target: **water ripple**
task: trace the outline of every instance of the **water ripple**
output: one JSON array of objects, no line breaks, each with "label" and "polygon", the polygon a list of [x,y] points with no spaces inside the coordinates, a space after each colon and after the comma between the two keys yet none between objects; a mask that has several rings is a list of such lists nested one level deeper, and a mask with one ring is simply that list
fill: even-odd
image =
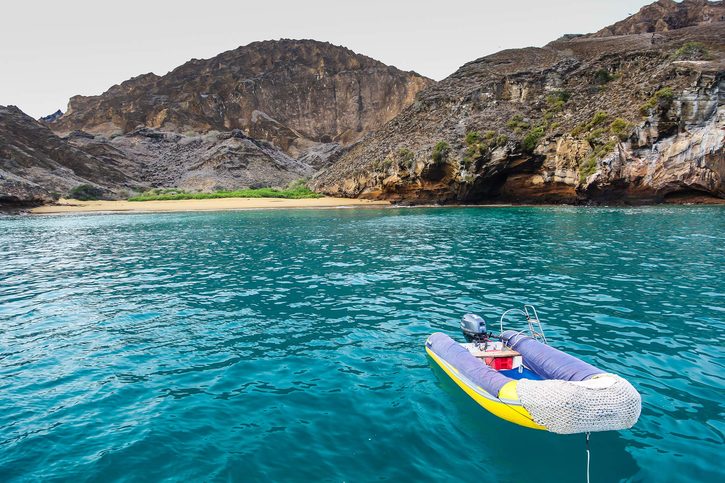
[{"label": "water ripple", "polygon": [[[0,218],[0,480],[294,480],[335,481],[345,480],[582,481],[584,456],[582,438],[537,432],[507,424],[480,409],[425,357],[421,344],[429,333],[440,330],[455,334],[458,317],[469,310],[483,314],[495,329],[502,309],[528,302],[537,305],[553,344],[631,380],[644,396],[642,419],[632,430],[592,436],[594,480],[677,481],[682,474],[694,480],[723,479],[719,462],[725,441],[723,347],[725,283],[725,210],[717,207],[601,208],[542,208],[346,210]],[[527,465],[516,462],[526,450]]]}]

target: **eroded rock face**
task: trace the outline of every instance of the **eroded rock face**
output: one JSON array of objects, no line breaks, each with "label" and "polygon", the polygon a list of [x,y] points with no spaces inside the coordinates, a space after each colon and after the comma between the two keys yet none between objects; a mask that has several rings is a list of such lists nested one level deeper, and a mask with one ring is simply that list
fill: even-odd
[{"label": "eroded rock face", "polygon": [[[686,21],[687,27],[663,29],[654,34],[566,36],[544,47],[504,51],[466,64],[448,78],[420,93],[415,103],[375,133],[351,148],[338,162],[314,178],[311,186],[324,193],[340,196],[377,198],[415,202],[473,202],[494,200],[528,202],[591,202],[658,201],[688,193],[725,197],[723,163],[723,98],[725,22],[710,19],[703,23]],[[689,1],[677,9],[694,7],[703,12],[702,2]]]},{"label": "eroded rock face", "polygon": [[338,46],[310,40],[279,40],[253,43],[205,60],[193,60],[160,77],[153,74],[142,75],[112,87],[101,96],[76,96],[71,99],[66,114],[48,124],[55,132],[64,135],[76,130],[107,136],[125,134],[144,127],[179,133],[240,130],[247,136],[273,143],[294,158],[317,144],[334,142],[345,145],[355,141],[371,130],[381,126],[412,102],[417,92],[431,84],[431,80],[410,72],[404,72]]},{"label": "eroded rock face", "polygon": [[98,135],[91,140],[84,137],[77,138],[72,144],[89,151],[94,143],[118,150],[126,158],[135,160],[140,166],[140,177],[152,186],[163,187],[174,187],[192,191],[232,190],[247,187],[285,186],[292,181],[310,176],[314,171],[310,166],[289,156],[270,143],[248,137],[239,130],[186,135],[165,132],[147,128],[142,128],[126,135],[113,138],[110,142]]},{"label": "eroded rock face", "polygon": [[120,166],[114,159],[94,156],[79,149],[57,136],[46,127],[25,114],[14,106],[0,106],[0,204],[19,203],[35,204],[49,202],[65,194],[74,187],[84,184],[93,185],[112,196],[123,188],[134,189],[144,184],[126,167]]},{"label": "eroded rock face", "polygon": [[[628,142],[620,143],[612,154],[601,161],[599,171],[585,181],[583,188],[593,196],[616,197],[621,190],[626,197],[659,200],[687,194],[708,194],[725,199],[725,158],[723,150],[725,143],[725,107],[722,102],[725,97],[725,77],[721,75],[716,79],[701,80],[706,85],[696,89],[683,91],[674,103],[672,116],[678,120],[678,128],[674,135],[664,137],[652,136],[652,126],[657,124],[656,117],[644,122],[645,129],[639,129]],[[701,111],[692,106],[706,106]]]}]

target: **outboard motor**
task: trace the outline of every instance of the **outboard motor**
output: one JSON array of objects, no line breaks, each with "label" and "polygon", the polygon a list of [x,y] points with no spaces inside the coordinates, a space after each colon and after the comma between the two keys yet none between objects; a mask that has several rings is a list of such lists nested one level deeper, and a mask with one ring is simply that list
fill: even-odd
[{"label": "outboard motor", "polygon": [[475,314],[465,314],[461,321],[461,329],[467,342],[475,342],[480,343],[485,342],[488,338],[486,331],[486,324],[483,318]]}]

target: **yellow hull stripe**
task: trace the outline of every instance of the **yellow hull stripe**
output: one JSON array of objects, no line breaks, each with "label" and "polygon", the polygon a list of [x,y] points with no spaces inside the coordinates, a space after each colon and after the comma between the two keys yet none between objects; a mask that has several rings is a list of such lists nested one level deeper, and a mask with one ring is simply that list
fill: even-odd
[{"label": "yellow hull stripe", "polygon": [[[480,393],[488,394],[486,391],[479,387],[475,389],[462,379],[461,375],[455,368],[439,358],[432,350],[426,346],[426,352],[457,385],[462,389],[475,401],[485,409],[496,416],[507,421],[526,427],[542,430],[546,430],[547,428],[536,423],[528,412],[518,401],[518,395],[516,391],[516,387],[517,381],[512,381],[506,384],[500,391],[498,397],[492,396],[486,397]],[[516,402],[513,404],[507,404],[501,401],[501,399]]]}]

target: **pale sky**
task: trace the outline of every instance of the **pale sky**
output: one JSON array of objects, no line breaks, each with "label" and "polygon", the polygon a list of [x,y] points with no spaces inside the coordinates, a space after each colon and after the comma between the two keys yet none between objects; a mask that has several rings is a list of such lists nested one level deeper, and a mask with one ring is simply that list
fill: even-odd
[{"label": "pale sky", "polygon": [[16,105],[35,118],[60,109],[65,111],[69,97],[76,94],[95,95],[133,76],[149,72],[161,75],[192,58],[206,58],[254,41],[284,38],[311,38],[340,45],[405,70],[413,70],[437,80],[445,78],[466,62],[506,48],[541,46],[565,33],[590,33],[634,13],[652,0],[419,0],[415,1],[369,0],[354,2],[343,0],[259,0],[253,1],[125,0],[112,2],[100,0],[25,0],[3,2],[0,35],[0,105]]}]

